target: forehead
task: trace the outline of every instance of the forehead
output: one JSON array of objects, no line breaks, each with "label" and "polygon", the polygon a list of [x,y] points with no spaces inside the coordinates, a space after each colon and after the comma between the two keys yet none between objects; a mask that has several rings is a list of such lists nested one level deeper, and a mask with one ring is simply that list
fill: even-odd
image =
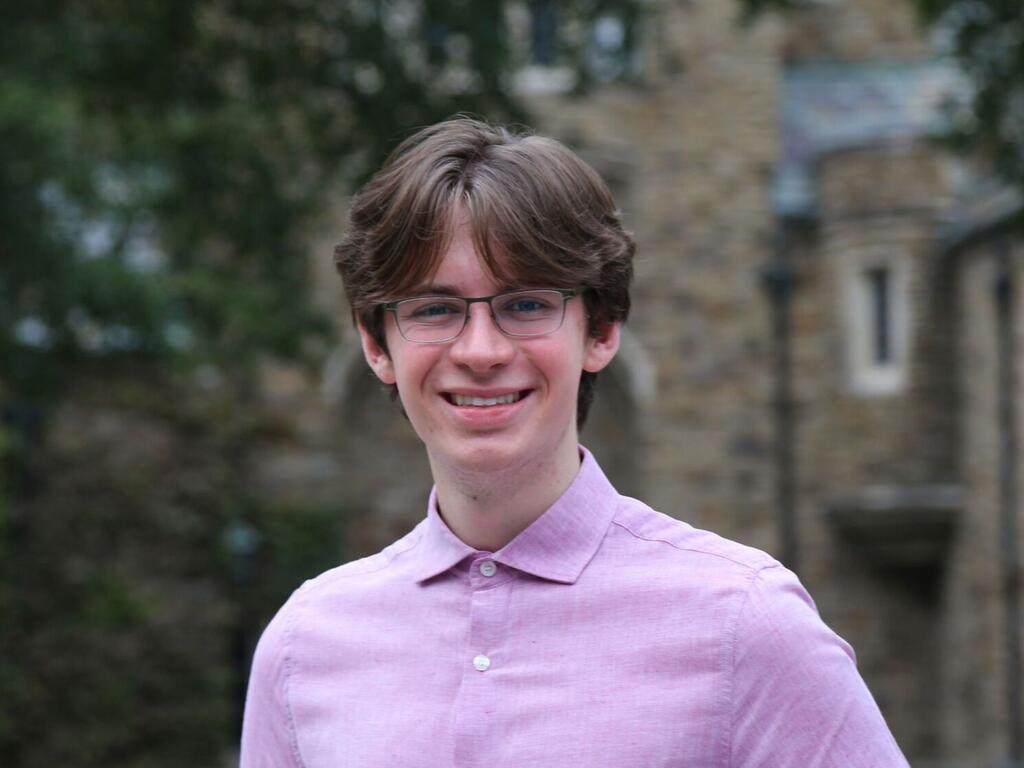
[{"label": "forehead", "polygon": [[[535,211],[523,211],[507,200],[496,201],[494,195],[469,195],[447,211],[436,210],[436,214],[420,222],[402,248],[383,264],[380,301],[390,301],[423,293],[433,286],[459,287],[457,294],[467,296],[490,295],[514,288],[533,287],[568,288],[588,284],[594,265],[581,246],[567,241],[563,229],[534,218]],[[471,275],[478,287],[464,287]]]},{"label": "forehead", "polygon": [[409,287],[414,292],[421,293],[425,291],[447,294],[466,295],[481,295],[497,293],[529,286],[538,286],[544,283],[544,276],[535,270],[529,270],[506,255],[490,240],[482,237],[470,221],[463,219],[454,227],[434,256],[433,265]]}]

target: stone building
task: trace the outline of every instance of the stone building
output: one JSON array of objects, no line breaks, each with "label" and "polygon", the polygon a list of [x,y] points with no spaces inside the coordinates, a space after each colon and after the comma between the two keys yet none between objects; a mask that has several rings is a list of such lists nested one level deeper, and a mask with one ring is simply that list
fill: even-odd
[{"label": "stone building", "polygon": [[[1007,655],[1004,554],[1020,550],[1021,535],[1006,543],[1004,519],[1024,473],[1011,438],[1024,432],[1024,402],[1018,382],[1024,381],[1024,246],[1002,232],[1021,201],[982,180],[932,142],[942,100],[958,91],[957,77],[934,59],[908,4],[876,0],[809,1],[795,13],[740,25],[736,5],[722,0],[650,3],[635,48],[610,79],[584,97],[571,96],[558,66],[524,62],[522,87],[539,129],[574,146],[608,179],[638,243],[635,307],[618,361],[602,376],[595,411],[583,436],[623,492],[637,495],[668,514],[777,554],[797,569],[827,622],[857,648],[859,666],[902,747],[915,765],[990,765],[1008,753],[1008,691],[1024,684]],[[299,413],[297,444],[260,453],[255,472],[270,493],[338,500],[351,514],[349,556],[372,552],[408,530],[423,515],[430,474],[416,438],[367,371],[350,331],[323,374],[320,399],[283,372],[268,372],[270,406]],[[346,321],[326,247],[318,297]],[[1013,299],[1009,317],[998,314],[997,277]],[[611,57],[617,40],[613,24],[604,36]]]}]

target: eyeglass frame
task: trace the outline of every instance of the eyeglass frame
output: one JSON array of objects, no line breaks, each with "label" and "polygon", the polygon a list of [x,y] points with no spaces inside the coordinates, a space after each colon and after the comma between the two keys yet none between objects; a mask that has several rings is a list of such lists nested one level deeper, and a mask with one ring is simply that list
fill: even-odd
[{"label": "eyeglass frame", "polygon": [[[466,297],[447,294],[426,294],[380,304],[381,309],[391,312],[395,315],[395,326],[404,340],[418,344],[441,344],[453,341],[461,336],[468,324],[471,305],[475,303],[488,303],[491,317],[497,329],[504,335],[511,338],[538,338],[557,332],[564,323],[567,302],[572,298],[582,295],[585,289],[581,287],[575,288],[524,288],[482,297]],[[541,333],[517,334],[505,330],[498,321],[493,303],[494,299],[521,293],[530,293],[535,291],[549,291],[558,293],[563,297],[561,316],[557,326]],[[403,303],[431,298],[446,299],[458,299],[466,303],[462,325],[454,335],[438,340],[423,341],[408,338],[403,331],[397,317],[398,306]]]}]

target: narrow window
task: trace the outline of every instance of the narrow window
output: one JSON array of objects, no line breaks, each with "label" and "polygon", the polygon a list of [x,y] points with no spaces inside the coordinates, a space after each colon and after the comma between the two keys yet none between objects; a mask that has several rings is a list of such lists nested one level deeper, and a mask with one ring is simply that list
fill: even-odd
[{"label": "narrow window", "polygon": [[880,255],[868,253],[849,255],[839,273],[843,294],[846,360],[851,391],[864,395],[892,394],[903,390],[908,376],[910,315],[909,274],[908,259],[898,254],[887,253]]},{"label": "narrow window", "polygon": [[892,345],[892,322],[891,293],[892,279],[891,270],[887,267],[875,267],[866,270],[866,275],[870,309],[869,320],[872,324],[869,337],[871,341],[871,359],[875,365],[887,365],[893,362]]}]

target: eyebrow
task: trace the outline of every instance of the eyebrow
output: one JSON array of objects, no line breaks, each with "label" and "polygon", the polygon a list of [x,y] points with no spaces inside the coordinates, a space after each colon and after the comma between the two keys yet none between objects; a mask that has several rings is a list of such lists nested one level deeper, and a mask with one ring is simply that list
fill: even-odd
[{"label": "eyebrow", "polygon": [[[463,296],[462,292],[454,286],[447,284],[428,284],[416,288],[411,291],[409,295],[416,296],[428,296],[432,295],[460,297]],[[522,285],[517,285],[506,283],[498,284],[496,295],[517,291],[523,289]]]},{"label": "eyebrow", "polygon": [[417,296],[435,295],[456,296],[460,295],[459,291],[453,286],[445,284],[429,284],[415,287],[410,291],[410,295]]}]

